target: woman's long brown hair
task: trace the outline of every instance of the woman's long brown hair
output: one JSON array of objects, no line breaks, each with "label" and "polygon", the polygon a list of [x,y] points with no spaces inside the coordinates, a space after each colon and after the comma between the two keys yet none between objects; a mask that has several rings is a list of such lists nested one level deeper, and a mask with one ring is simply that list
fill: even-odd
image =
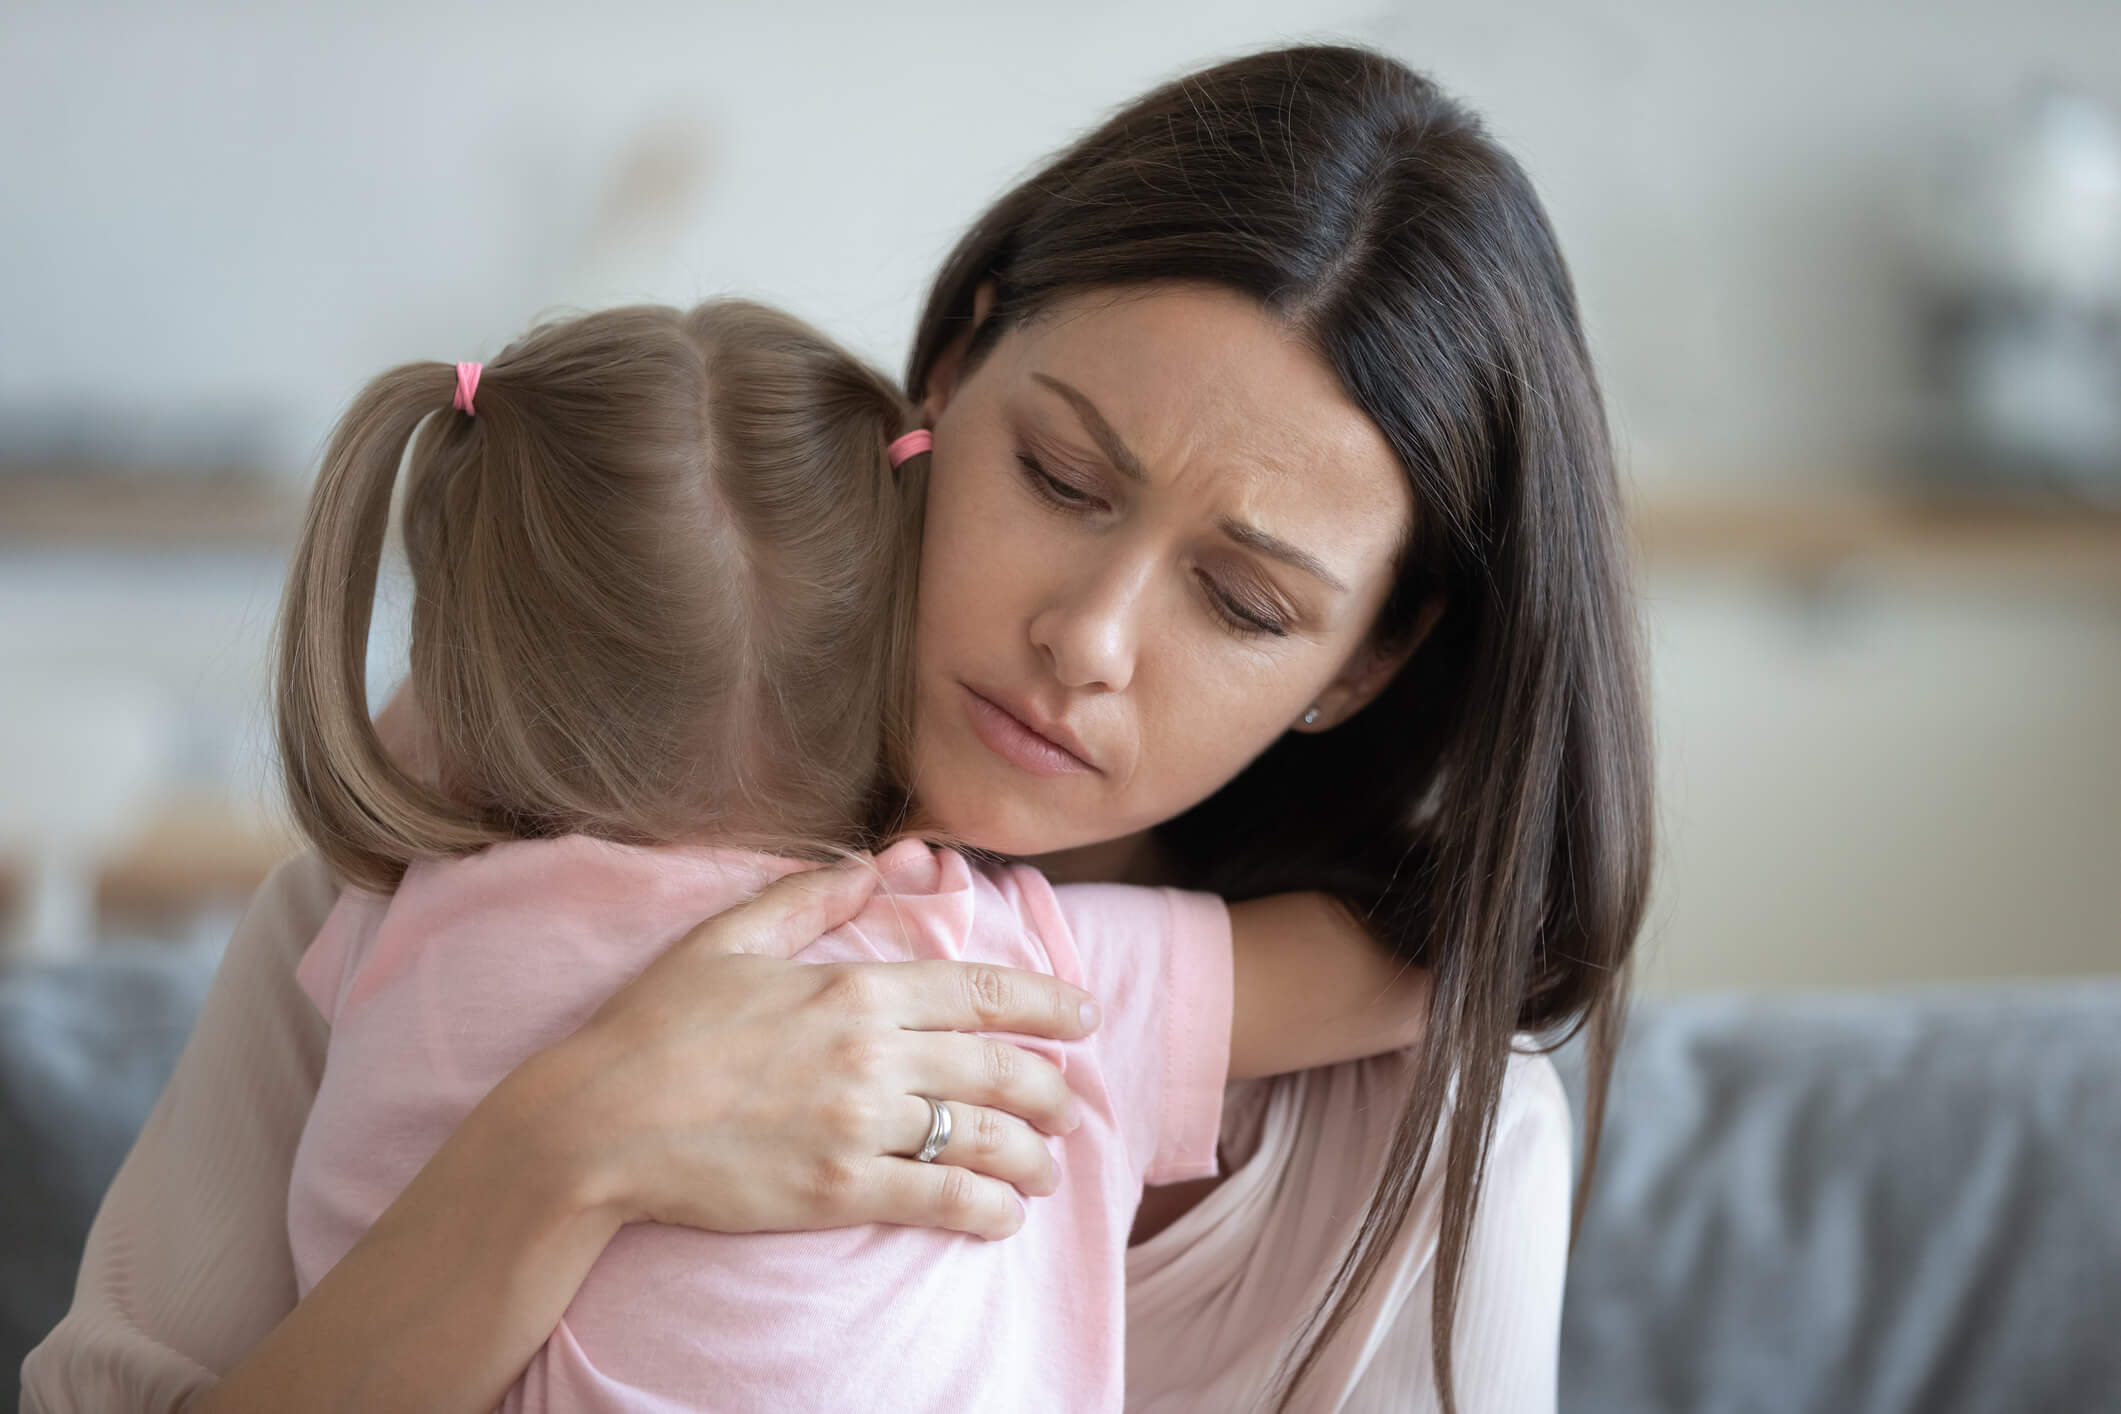
[{"label": "woman's long brown hair", "polygon": [[[343,880],[387,890],[417,858],[465,853],[502,840],[579,833],[641,843],[710,839],[814,854],[867,845],[886,758],[905,734],[920,468],[894,478],[885,446],[911,424],[911,410],[888,380],[793,318],[751,303],[718,300],[689,311],[647,306],[603,311],[537,328],[485,366],[469,415],[452,409],[453,365],[416,362],[385,373],[363,390],[335,430],[314,490],[285,591],[278,636],[276,723],[284,774],[296,820]],[[386,753],[368,714],[365,661],[384,533],[401,460],[409,465],[403,525],[414,590],[410,683],[436,750],[434,779],[421,778]]]},{"label": "woman's long brown hair", "polygon": [[[949,256],[927,301],[907,380],[917,392],[953,346],[973,361],[1017,323],[1072,292],[1161,281],[1209,282],[1245,293],[1307,337],[1396,450],[1418,506],[1410,544],[1375,633],[1404,642],[1425,603],[1441,597],[1443,616],[1381,698],[1331,733],[1289,733],[1218,793],[1159,832],[1183,884],[1237,899],[1312,888],[1337,894],[1398,954],[1434,973],[1422,1075],[1406,1104],[1360,1231],[1271,1392],[1284,1407],[1382,1267],[1443,1131],[1444,1197],[1431,1335],[1440,1399],[1455,1410],[1451,1334],[1473,1218],[1514,1036],[1530,1032],[1552,1044],[1588,1026],[1589,1072],[1580,1219],[1623,1013],[1625,972],[1646,904],[1653,848],[1650,733],[1631,577],[1610,438],[1568,270],[1529,179],[1469,112],[1403,65],[1361,48],[1304,47],[1259,54],[1184,77],[1132,103],[1000,199]],[[992,284],[992,311],[975,327],[975,292]]]}]

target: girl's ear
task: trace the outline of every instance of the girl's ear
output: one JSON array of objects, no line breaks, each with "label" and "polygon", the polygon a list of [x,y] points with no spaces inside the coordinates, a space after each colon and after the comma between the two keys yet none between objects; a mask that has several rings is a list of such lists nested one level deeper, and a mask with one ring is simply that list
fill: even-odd
[{"label": "girl's ear", "polygon": [[1309,732],[1323,732],[1349,719],[1369,704],[1384,690],[1430,634],[1443,612],[1445,599],[1439,594],[1424,602],[1412,631],[1403,639],[1386,646],[1372,636],[1353,656],[1292,729]]},{"label": "girl's ear", "polygon": [[969,326],[946,344],[934,362],[921,395],[921,412],[924,423],[933,426],[955,392],[963,374],[966,354],[978,330],[985,322],[993,307],[996,290],[992,279],[982,282],[974,291],[972,317]]}]

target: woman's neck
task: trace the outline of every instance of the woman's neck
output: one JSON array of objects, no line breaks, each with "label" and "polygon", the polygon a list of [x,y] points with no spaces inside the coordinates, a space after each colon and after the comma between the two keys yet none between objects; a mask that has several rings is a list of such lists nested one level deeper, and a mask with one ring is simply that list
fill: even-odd
[{"label": "woman's neck", "polygon": [[1035,866],[1056,884],[1106,882],[1136,885],[1156,885],[1165,881],[1162,853],[1152,832],[1144,831],[1117,839],[1026,858],[1025,862]]}]

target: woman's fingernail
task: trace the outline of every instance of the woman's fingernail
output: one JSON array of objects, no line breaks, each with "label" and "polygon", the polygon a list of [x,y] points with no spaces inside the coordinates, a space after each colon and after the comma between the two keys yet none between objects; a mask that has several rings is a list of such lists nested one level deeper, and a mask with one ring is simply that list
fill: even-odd
[{"label": "woman's fingernail", "polygon": [[1086,1001],[1081,1004],[1080,1011],[1081,1024],[1087,1030],[1094,1029],[1098,1026],[1100,1019],[1100,1009],[1095,1001]]}]

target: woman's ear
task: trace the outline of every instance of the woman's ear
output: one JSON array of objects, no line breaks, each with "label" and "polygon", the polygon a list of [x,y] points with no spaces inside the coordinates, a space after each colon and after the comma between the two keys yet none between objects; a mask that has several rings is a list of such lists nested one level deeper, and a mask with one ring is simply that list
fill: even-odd
[{"label": "woman's ear", "polygon": [[1424,601],[1412,630],[1402,639],[1386,644],[1370,636],[1294,726],[1295,731],[1324,732],[1352,717],[1380,695],[1433,630],[1445,607],[1442,595]]},{"label": "woman's ear", "polygon": [[925,424],[933,426],[953,395],[963,375],[966,354],[977,332],[992,311],[996,293],[995,282],[990,279],[980,283],[974,291],[972,317],[968,326],[945,345],[935,360],[921,394],[921,411]]}]

